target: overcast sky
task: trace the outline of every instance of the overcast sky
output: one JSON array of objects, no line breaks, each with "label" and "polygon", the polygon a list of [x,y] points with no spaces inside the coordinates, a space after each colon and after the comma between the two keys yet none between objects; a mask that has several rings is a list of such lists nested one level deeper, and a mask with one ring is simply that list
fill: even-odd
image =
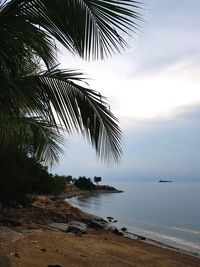
[{"label": "overcast sky", "polygon": [[166,0],[162,1],[154,0],[145,0],[144,22],[142,24],[142,29],[134,39],[127,39],[130,48],[118,55],[103,61],[86,63],[64,52],[59,59],[63,68],[79,68],[90,78],[90,86],[107,97],[113,113],[119,118],[124,137],[122,162],[119,166],[109,167],[104,166],[96,160],[95,152],[80,136],[68,137],[65,149],[65,153],[61,160],[60,164],[51,171],[61,174],[70,174],[75,177],[83,175],[90,177],[97,175],[102,177],[104,181],[114,180],[147,179],[184,179],[200,180],[200,56],[200,18],[199,14],[200,6],[200,0]]}]

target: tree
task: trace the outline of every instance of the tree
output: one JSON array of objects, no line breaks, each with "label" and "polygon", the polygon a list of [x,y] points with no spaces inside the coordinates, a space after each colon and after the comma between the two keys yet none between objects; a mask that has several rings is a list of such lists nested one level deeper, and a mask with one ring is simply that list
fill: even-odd
[{"label": "tree", "polygon": [[16,155],[4,154],[5,155],[0,154],[0,189],[0,203],[3,205],[16,205],[17,203],[22,205],[31,203],[28,197],[27,199],[27,194],[50,194],[59,195],[65,188],[66,181],[61,177],[55,177],[48,172],[47,168],[43,166],[39,163],[33,158],[29,158],[23,154],[18,152],[17,157]]},{"label": "tree", "polygon": [[75,181],[74,185],[83,190],[91,190],[95,188],[95,186],[92,182],[90,178],[86,178],[85,176],[81,176]]},{"label": "tree", "polygon": [[102,178],[97,176],[94,177],[94,182],[97,184],[102,181]]},{"label": "tree", "polygon": [[[138,2],[131,0],[108,1],[103,0],[11,0],[9,1],[0,1],[0,107],[1,116],[0,121],[1,126],[0,137],[0,144],[8,149],[17,140],[17,149],[24,146],[24,139],[29,148],[27,153],[47,163],[57,161],[61,150],[59,145],[62,144],[62,132],[64,128],[70,135],[75,131],[82,134],[94,147],[99,158],[105,161],[113,160],[117,163],[121,154],[121,133],[117,120],[108,108],[104,97],[80,83],[84,81],[82,73],[72,70],[59,70],[56,56],[58,43],[62,44],[67,50],[78,55],[84,59],[103,59],[128,45],[121,35],[137,28],[136,21],[141,18],[137,12]],[[30,66],[36,65],[36,60],[43,70],[30,71]],[[13,126],[15,127],[13,132],[18,134],[12,134]]]}]

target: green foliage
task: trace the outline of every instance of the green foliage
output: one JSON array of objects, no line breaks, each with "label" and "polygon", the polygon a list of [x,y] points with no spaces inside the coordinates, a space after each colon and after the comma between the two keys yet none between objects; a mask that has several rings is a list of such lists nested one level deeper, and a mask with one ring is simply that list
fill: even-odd
[{"label": "green foliage", "polygon": [[72,176],[70,175],[65,176],[67,175],[60,175],[56,174],[55,173],[54,178],[61,178],[67,183],[72,183],[74,180]]},{"label": "green foliage", "polygon": [[83,177],[79,177],[75,182],[74,185],[83,190],[91,190],[95,188],[95,186],[92,182],[90,178],[86,178],[85,176],[81,176]]},{"label": "green foliage", "polygon": [[29,203],[29,199],[28,195],[33,194],[53,194],[57,196],[64,190],[65,186],[65,180],[59,177],[55,177],[49,173],[47,167],[44,166],[37,162],[37,160],[33,158],[30,158],[23,154],[18,152],[12,153],[0,153],[0,169],[1,173],[0,178],[0,202],[5,205],[12,205],[19,204],[23,205]]},{"label": "green foliage", "polygon": [[94,177],[94,182],[98,184],[98,183],[102,181],[102,178],[97,176]]},{"label": "green foliage", "polygon": [[50,191],[53,195],[57,196],[61,194],[63,191],[66,185],[66,183],[65,178],[64,178],[60,176],[55,176],[51,179],[50,186]]}]

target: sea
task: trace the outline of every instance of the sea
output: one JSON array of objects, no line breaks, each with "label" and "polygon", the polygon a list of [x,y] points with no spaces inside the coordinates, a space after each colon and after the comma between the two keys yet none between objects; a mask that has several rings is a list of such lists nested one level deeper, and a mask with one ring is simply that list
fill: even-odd
[{"label": "sea", "polygon": [[163,243],[177,248],[195,253],[200,255],[200,182],[182,182],[160,183],[158,181],[150,182],[133,181],[131,182],[124,182],[110,183],[108,184],[115,187],[115,188],[123,190],[123,193],[110,193],[78,197],[67,199],[68,202],[84,211],[101,217],[106,219],[109,216],[114,218],[117,222],[111,224],[119,228],[126,227],[128,231]]}]

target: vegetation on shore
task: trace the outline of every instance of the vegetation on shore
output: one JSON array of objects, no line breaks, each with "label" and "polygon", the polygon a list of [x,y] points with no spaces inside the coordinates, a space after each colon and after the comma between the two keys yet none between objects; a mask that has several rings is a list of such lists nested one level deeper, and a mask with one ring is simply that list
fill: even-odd
[{"label": "vegetation on shore", "polygon": [[[19,205],[26,207],[32,202],[32,196],[39,195],[51,195],[56,198],[63,195],[64,196],[67,188],[67,184],[73,185],[81,190],[98,191],[102,190],[113,191],[116,189],[114,187],[96,184],[93,183],[91,178],[88,178],[84,176],[81,176],[77,178],[74,178],[70,175],[61,175],[49,173],[47,168],[39,163],[33,158],[21,157],[20,160],[18,159],[17,163],[9,162],[5,161],[1,169],[2,177],[0,181],[0,202],[2,206],[10,206],[15,207]],[[97,181],[95,180],[102,181],[101,177],[96,176],[93,179],[95,183]],[[6,179],[2,178],[7,177]]]}]

